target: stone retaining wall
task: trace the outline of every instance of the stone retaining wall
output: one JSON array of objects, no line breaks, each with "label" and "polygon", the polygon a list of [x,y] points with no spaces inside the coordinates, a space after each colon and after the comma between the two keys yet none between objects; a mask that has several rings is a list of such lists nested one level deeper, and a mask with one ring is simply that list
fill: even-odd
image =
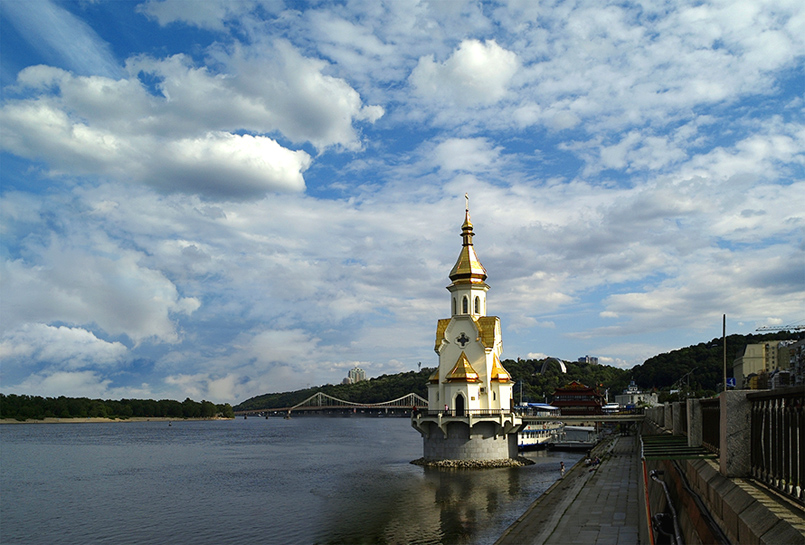
[{"label": "stone retaining wall", "polygon": [[765,544],[771,545],[786,544],[793,544],[805,545],[805,511],[781,498],[776,501],[772,499],[774,492],[765,492],[753,484],[749,480],[728,478],[722,475],[714,462],[709,460],[686,460],[681,462],[689,484],[707,507],[709,512],[732,543]]},{"label": "stone retaining wall", "polygon": [[[718,543],[714,533],[702,518],[708,515],[732,544],[805,545],[805,509],[746,478],[735,477],[735,466],[743,460],[741,451],[748,450],[748,446],[739,444],[733,436],[746,431],[746,414],[730,405],[739,392],[721,396],[722,414],[729,414],[744,424],[735,432],[722,423],[721,430],[722,450],[726,444],[729,456],[721,456],[722,460],[692,459],[646,461],[646,473],[652,469],[664,469],[664,481],[669,485],[674,506],[678,514],[685,543]],[[672,412],[661,409],[650,413],[650,419],[643,423],[642,432],[646,435],[670,432],[657,425],[657,420],[672,416]],[[657,490],[650,490],[655,484],[648,484],[653,513],[665,508],[665,500]],[[689,444],[700,441],[698,430],[689,424]],[[697,405],[688,403],[688,418],[701,413]],[[678,464],[690,489],[686,488],[676,470]]]},{"label": "stone retaining wall", "polygon": [[471,429],[467,424],[460,422],[453,422],[448,424],[446,437],[435,423],[430,423],[428,431],[423,437],[424,453],[424,459],[428,461],[449,460],[490,460],[513,459],[517,457],[517,434],[513,433],[506,435],[495,435],[499,428],[495,422],[477,422]]}]

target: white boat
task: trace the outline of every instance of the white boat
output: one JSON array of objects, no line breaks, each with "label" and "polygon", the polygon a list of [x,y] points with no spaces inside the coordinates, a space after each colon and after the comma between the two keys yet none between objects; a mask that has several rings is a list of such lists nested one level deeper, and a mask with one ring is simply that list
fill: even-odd
[{"label": "white boat", "polygon": [[[556,421],[533,421],[525,426],[522,430],[518,432],[518,447],[521,449],[531,449],[544,447],[555,440],[556,437],[560,434],[564,423]],[[528,404],[517,406],[516,410],[525,417],[530,416],[557,416],[559,409],[546,403],[528,403]]]},{"label": "white boat", "polygon": [[617,414],[620,410],[620,405],[617,403],[608,403],[602,407],[602,412],[605,414]]},{"label": "white boat", "polygon": [[556,437],[561,434],[562,428],[562,423],[558,422],[541,422],[528,424],[518,433],[518,447],[521,449],[530,449],[546,447],[550,443],[556,440]]},{"label": "white boat", "polygon": [[564,426],[562,432],[558,434],[555,441],[549,444],[549,448],[564,450],[586,450],[591,448],[597,444],[599,440],[598,434],[594,426]]}]

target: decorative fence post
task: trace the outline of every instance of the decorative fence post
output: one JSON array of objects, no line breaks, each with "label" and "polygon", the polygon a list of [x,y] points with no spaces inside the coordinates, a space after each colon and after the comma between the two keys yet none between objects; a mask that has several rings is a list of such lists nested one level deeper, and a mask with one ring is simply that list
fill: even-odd
[{"label": "decorative fence post", "polygon": [[681,417],[682,415],[680,410],[682,403],[678,402],[671,403],[672,409],[672,419],[671,430],[673,435],[682,435]]},{"label": "decorative fence post", "polygon": [[719,453],[720,473],[726,477],[745,477],[750,475],[751,433],[750,421],[751,409],[751,404],[746,397],[747,391],[723,391],[719,396],[720,426],[720,449]]},{"label": "decorative fence post", "polygon": [[663,407],[664,412],[663,423],[663,427],[664,429],[673,431],[674,420],[673,418],[674,410],[673,403],[666,403]]},{"label": "decorative fence post", "polygon": [[687,443],[689,447],[697,447],[702,446],[702,414],[701,403],[699,399],[695,399],[689,398],[687,401],[687,435],[688,441]]}]

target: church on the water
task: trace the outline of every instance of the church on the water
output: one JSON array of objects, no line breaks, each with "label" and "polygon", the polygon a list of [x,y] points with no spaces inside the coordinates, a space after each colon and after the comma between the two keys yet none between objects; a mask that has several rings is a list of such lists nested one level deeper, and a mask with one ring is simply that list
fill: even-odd
[{"label": "church on the water", "polygon": [[474,233],[467,202],[462,230],[462,247],[458,258],[449,275],[452,282],[447,288],[450,294],[451,318],[437,320],[435,350],[439,359],[438,369],[429,377],[428,392],[428,411],[416,413],[411,423],[423,436],[425,461],[456,460],[496,460],[517,458],[517,432],[521,426],[521,419],[513,413],[513,381],[499,360],[503,349],[499,317],[487,315],[487,274],[476,254],[473,244]]}]

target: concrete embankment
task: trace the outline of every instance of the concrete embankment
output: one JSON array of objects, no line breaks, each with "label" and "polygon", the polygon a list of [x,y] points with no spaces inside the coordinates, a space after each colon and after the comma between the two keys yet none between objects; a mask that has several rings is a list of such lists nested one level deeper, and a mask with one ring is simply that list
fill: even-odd
[{"label": "concrete embankment", "polygon": [[565,544],[572,543],[626,545],[633,545],[639,542],[638,529],[638,456],[636,438],[630,437],[617,437],[596,447],[592,454],[602,459],[600,466],[591,472],[581,461],[575,465],[558,481],[535,501],[523,515],[505,531],[495,545]]}]

